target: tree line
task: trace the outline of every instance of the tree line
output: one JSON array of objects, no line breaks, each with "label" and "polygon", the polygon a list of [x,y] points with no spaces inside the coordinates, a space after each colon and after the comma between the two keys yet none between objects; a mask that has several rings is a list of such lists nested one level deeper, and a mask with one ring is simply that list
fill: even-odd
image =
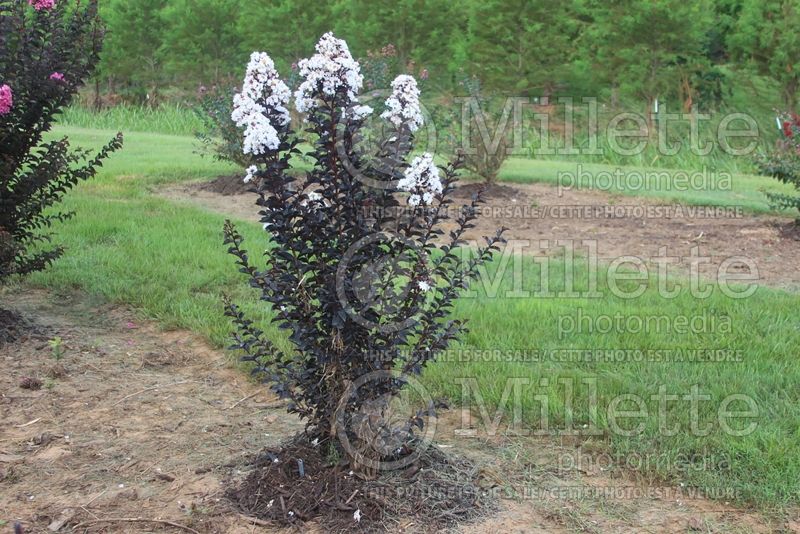
[{"label": "tree line", "polygon": [[100,9],[108,30],[96,88],[141,101],[199,87],[229,83],[239,78],[251,50],[268,50],[287,79],[296,60],[309,55],[318,37],[329,29],[348,42],[355,57],[364,57],[391,44],[398,64],[425,68],[436,88],[454,90],[463,76],[477,76],[484,88],[495,93],[522,96],[596,96],[606,102],[635,101],[650,107],[657,99],[668,99],[688,109],[694,106],[710,108],[723,104],[731,77],[756,74],[769,78],[780,91],[784,106],[794,108],[800,83],[800,49],[797,30],[800,26],[800,1],[792,0],[542,0],[109,0]]}]

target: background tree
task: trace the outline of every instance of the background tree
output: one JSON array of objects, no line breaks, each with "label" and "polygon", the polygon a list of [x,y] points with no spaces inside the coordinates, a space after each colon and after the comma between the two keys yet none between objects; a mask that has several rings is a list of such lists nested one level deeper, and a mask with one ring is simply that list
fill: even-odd
[{"label": "background tree", "polygon": [[453,51],[466,31],[467,21],[467,12],[463,4],[446,0],[350,0],[337,3],[335,9],[336,31],[348,41],[357,56],[364,56],[369,50],[378,50],[391,43],[396,49],[400,65],[406,65],[411,61],[432,71],[438,76],[443,76],[457,67],[452,61]]},{"label": "background tree", "polygon": [[714,0],[712,5],[714,21],[708,30],[708,35],[706,55],[712,61],[717,64],[725,63],[731,60],[731,53],[728,40],[730,36],[733,32],[741,13],[742,4],[743,0]]},{"label": "background tree", "polygon": [[797,104],[797,93],[800,88],[800,37],[797,32],[800,27],[800,7],[796,0],[743,0],[740,15],[728,42],[735,57],[752,65],[759,74],[771,76],[780,86],[785,105],[794,110]]},{"label": "background tree", "polygon": [[102,15],[107,27],[108,34],[99,68],[99,75],[107,81],[112,92],[120,88],[134,92],[136,97],[142,101],[146,101],[149,94],[151,100],[157,100],[156,96],[165,82],[163,41],[167,25],[162,13],[168,0],[111,0],[102,8]]},{"label": "background tree", "polygon": [[680,98],[695,71],[704,69],[707,63],[704,47],[712,20],[712,10],[708,0],[689,2],[681,0],[667,0],[656,2],[640,2],[636,0],[584,0],[581,11],[591,21],[584,34],[582,55],[592,58],[591,65],[598,84],[612,88],[612,101],[616,100],[616,93],[643,101],[648,112],[653,109],[655,99]]},{"label": "background tree", "polygon": [[333,2],[320,2],[316,0],[252,0],[243,3],[239,11],[238,23],[242,49],[247,51],[258,50],[270,50],[276,64],[282,72],[288,72],[290,65],[306,54],[314,45],[319,36],[333,28],[332,8]]},{"label": "background tree", "polygon": [[545,0],[533,2],[522,0],[488,0],[473,3],[469,18],[469,35],[468,48],[475,73],[488,84],[488,88],[521,96],[532,95],[551,95],[569,75],[570,64],[575,52],[574,42],[581,26],[575,15],[573,1]]},{"label": "background tree", "polygon": [[[796,64],[800,47],[796,47],[797,0],[717,0],[640,2],[632,0],[535,0],[466,0],[456,3],[445,0],[333,0],[321,3],[310,0],[109,0],[103,3],[101,14],[108,23],[110,33],[100,71],[110,88],[137,102],[157,102],[167,88],[172,98],[186,100],[186,89],[225,80],[250,50],[274,50],[273,59],[293,86],[289,68],[312,44],[316,35],[333,30],[349,40],[355,57],[364,58],[392,44],[398,70],[405,72],[413,61],[416,74],[429,69],[426,91],[428,102],[453,92],[463,75],[478,75],[488,93],[540,96],[552,93],[577,97],[591,95],[610,101],[612,108],[635,102],[649,111],[656,97],[674,110],[698,104],[704,110],[718,108],[741,87],[772,96],[771,85],[778,85],[785,103],[766,104],[763,108],[792,105],[798,84]],[[730,70],[745,65],[753,66],[752,73],[770,76],[767,85],[749,83],[761,78],[741,69],[734,80]]]},{"label": "background tree", "polygon": [[203,83],[216,84],[231,76],[235,65],[241,62],[246,56],[240,51],[241,39],[238,32],[235,14],[239,12],[241,0],[173,0],[164,11],[163,15],[167,28],[162,46],[162,55],[165,59],[168,71],[175,77],[185,82],[197,84]]}]

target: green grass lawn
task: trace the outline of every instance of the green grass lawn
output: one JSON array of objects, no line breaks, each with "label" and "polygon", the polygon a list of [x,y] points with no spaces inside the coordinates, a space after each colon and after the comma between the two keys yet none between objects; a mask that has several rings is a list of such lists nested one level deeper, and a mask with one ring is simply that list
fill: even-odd
[{"label": "green grass lawn", "polygon": [[[500,173],[500,180],[516,183],[538,182],[589,189],[596,188],[621,196],[642,196],[661,201],[697,205],[736,206],[753,213],[772,213],[763,191],[791,193],[793,188],[768,177],[745,174],[753,165],[752,156],[737,156],[724,153],[718,147],[705,157],[690,153],[683,140],[681,152],[673,156],[659,156],[649,142],[648,149],[638,157],[621,157],[603,145],[604,156],[578,155],[574,156],[548,155],[540,159],[508,158]],[[169,145],[176,143],[191,146],[188,151],[176,151],[176,156],[183,165],[191,151],[199,148],[189,138],[203,128],[202,121],[190,107],[175,105],[164,105],[154,108],[120,105],[99,113],[77,106],[67,107],[59,120],[66,128],[88,136],[91,130],[108,129],[108,136],[118,129],[138,137],[142,131],[172,135],[161,139]],[[770,145],[774,138],[772,109],[759,109],[751,114],[759,119],[763,145]],[[753,88],[739,88],[732,109],[752,109],[754,99]],[[686,180],[687,173],[693,182],[707,183],[708,187],[686,187],[676,183],[675,178]],[[715,130],[704,122],[703,143],[710,141]],[[623,162],[619,164],[594,163],[599,157]],[[637,186],[641,175],[647,181],[645,186]],[[706,171],[706,178],[698,179],[696,174]],[[757,94],[763,94],[765,87],[759,87]],[[794,213],[782,212],[794,218]],[[754,77],[754,82],[764,82]]]},{"label": "green grass lawn", "polygon": [[[503,278],[499,295],[490,297],[480,288],[476,296],[461,300],[456,309],[457,316],[470,318],[471,330],[459,349],[521,351],[572,349],[671,350],[712,349],[738,351],[741,361],[706,363],[629,361],[617,363],[581,361],[497,361],[437,362],[423,378],[433,395],[458,400],[462,398],[461,378],[475,378],[490,415],[501,403],[509,379],[523,379],[520,405],[525,429],[540,429],[543,398],[547,398],[549,423],[552,430],[596,428],[601,434],[588,439],[593,448],[627,456],[642,454],[657,456],[658,464],[644,469],[644,474],[671,482],[733,492],[735,500],[777,510],[800,504],[800,332],[800,295],[763,288],[747,299],[732,299],[715,290],[710,298],[697,300],[686,289],[670,300],[659,296],[654,279],[641,297],[632,300],[615,297],[606,288],[603,268],[599,275],[600,298],[505,298],[503,289],[511,287],[512,268],[498,274]],[[226,343],[230,326],[222,314],[221,295],[228,292],[264,322],[267,317],[222,244],[222,216],[189,205],[173,203],[149,192],[160,184],[216,176],[234,169],[194,154],[193,138],[135,132],[126,136],[124,149],[112,157],[97,178],[68,195],[65,206],[78,212],[75,219],[56,229],[68,252],[49,271],[32,276],[27,283],[59,291],[77,288],[113,301],[132,305],[167,328],[188,328],[201,334],[220,347]],[[559,331],[559,322],[579,309],[587,316],[704,316],[729,323],[730,329],[708,328],[690,335],[668,331],[592,333]],[[743,394],[754,401],[758,411],[755,430],[739,438],[723,431],[718,421],[722,399]],[[629,437],[613,432],[607,406],[622,394],[641,396],[649,414],[641,431]],[[553,181],[553,171],[562,168],[554,162],[510,161],[502,177],[512,181]],[[674,436],[659,431],[659,401],[651,399],[663,385],[668,395],[688,395],[694,385],[711,399],[698,403],[696,414],[686,402],[669,402],[664,413],[667,425],[680,429]],[[55,135],[69,134],[74,145],[98,146],[114,132],[58,127]],[[253,257],[266,243],[258,223],[242,220],[240,226]],[[758,211],[757,177],[742,177],[735,189]],[[535,292],[541,276],[538,265],[526,259],[522,271],[525,288]],[[555,257],[547,278],[554,293],[563,287],[564,262]],[[591,274],[578,262],[576,288],[586,287]],[[591,390],[580,380],[596,381],[596,410],[590,408]],[[571,402],[559,379],[577,380]],[[711,424],[709,435],[696,435],[690,430],[693,418],[700,427]],[[734,203],[737,198],[711,194],[709,202]],[[286,347],[286,340],[268,325],[265,329]],[[717,460],[714,467],[700,464],[704,458]],[[728,410],[743,410],[742,403],[733,403]],[[619,410],[638,409],[623,401]],[[731,424],[740,430],[750,419]],[[498,273],[498,261],[489,272]]]},{"label": "green grass lawn", "polygon": [[[500,180],[516,183],[532,183],[537,182],[588,189],[596,188],[621,196],[642,196],[661,201],[697,205],[736,206],[753,213],[772,213],[763,191],[779,193],[791,193],[794,189],[771,178],[736,172],[725,173],[733,169],[748,169],[753,167],[750,157],[721,154],[718,149],[706,158],[690,154],[684,154],[685,150],[677,156],[658,159],[667,168],[591,163],[593,157],[552,155],[543,159],[511,158],[506,161],[500,173]],[[62,126],[58,131],[78,131],[82,138],[94,142],[94,134],[99,129],[108,129],[102,135],[109,137],[117,128],[130,133],[132,143],[126,149],[126,153],[139,146],[136,139],[144,132],[149,139],[153,132],[171,135],[161,138],[168,146],[172,146],[178,163],[191,165],[187,160],[199,147],[190,137],[202,129],[202,122],[192,110],[184,106],[163,106],[155,108],[146,108],[122,105],[98,113],[76,106],[67,108],[60,119]],[[677,186],[673,177],[686,180],[683,174],[688,174],[693,181],[698,179],[694,175],[706,168],[707,177],[701,180],[710,187],[702,188]],[[762,118],[761,130],[765,132],[772,124],[771,110],[761,110],[755,115]],[[158,172],[170,173],[160,165],[172,165],[172,160],[158,163]],[[212,167],[200,165],[197,170],[213,174]],[[637,187],[640,175],[646,179],[646,185]],[[178,145],[186,146],[188,150],[177,150]],[[783,212],[787,216],[795,217],[795,213]],[[681,171],[684,166],[690,171]]]},{"label": "green grass lawn", "polygon": [[203,129],[203,122],[198,114],[193,110],[191,106],[163,104],[157,107],[150,107],[123,104],[104,109],[101,113],[76,105],[70,106],[64,109],[59,119],[59,123],[74,128],[117,129],[127,132],[155,132],[168,134],[192,136]]}]

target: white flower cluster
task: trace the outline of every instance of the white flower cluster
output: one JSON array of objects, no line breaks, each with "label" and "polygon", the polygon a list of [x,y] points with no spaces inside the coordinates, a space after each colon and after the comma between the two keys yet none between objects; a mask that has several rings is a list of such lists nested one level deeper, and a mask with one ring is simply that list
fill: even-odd
[{"label": "white flower cluster", "polygon": [[372,107],[365,105],[355,105],[348,109],[346,116],[355,120],[362,120],[368,116],[374,111]]},{"label": "white flower cluster", "polygon": [[253,179],[258,171],[258,169],[254,164],[246,169],[246,175],[244,179],[244,183],[248,183],[252,182]]},{"label": "white flower cluster", "polygon": [[425,153],[420,156],[416,157],[405,171],[404,176],[397,184],[398,189],[412,193],[408,199],[408,204],[414,207],[418,206],[421,202],[426,205],[430,205],[434,199],[434,195],[443,191],[443,187],[439,175],[439,171],[433,161],[433,156],[429,153]]},{"label": "white flower cluster", "polygon": [[411,132],[417,131],[423,124],[423,118],[421,110],[419,98],[420,92],[417,86],[416,80],[410,75],[398,75],[392,83],[392,93],[385,103],[388,108],[380,115],[394,124],[398,128],[405,124]]},{"label": "white flower cluster", "polygon": [[304,198],[300,200],[299,205],[305,207],[310,207],[314,209],[317,209],[324,205],[328,205],[329,203],[325,201],[324,196],[318,190],[305,192]]},{"label": "white flower cluster", "polygon": [[363,78],[360,72],[360,66],[353,58],[345,41],[336,38],[329,32],[322,36],[316,46],[317,53],[309,58],[301,60],[298,64],[300,75],[305,79],[295,93],[295,104],[298,111],[302,113],[314,108],[316,101],[315,95],[319,89],[326,95],[333,96],[340,89],[345,89],[350,104],[357,102],[357,95],[363,84]]},{"label": "white flower cluster", "polygon": [[281,126],[289,122],[290,116],[286,106],[291,96],[291,92],[284,82],[279,78],[273,62],[267,54],[262,52],[253,52],[248,65],[241,93],[234,95],[231,118],[237,126],[245,128],[243,150],[245,154],[261,155],[270,150],[276,150],[280,144],[277,131],[270,118],[274,118]]}]

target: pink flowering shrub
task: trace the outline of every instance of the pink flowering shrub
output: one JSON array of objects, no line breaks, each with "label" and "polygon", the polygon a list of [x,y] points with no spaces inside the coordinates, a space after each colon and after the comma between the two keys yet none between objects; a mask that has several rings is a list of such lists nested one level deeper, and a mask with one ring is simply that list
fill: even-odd
[{"label": "pink flowering shrub", "polygon": [[51,235],[46,231],[56,222],[68,219],[72,214],[51,210],[69,189],[82,180],[92,177],[109,153],[121,147],[121,135],[114,139],[91,159],[85,150],[70,150],[67,138],[53,141],[43,140],[61,109],[69,103],[80,85],[92,72],[98,60],[102,31],[97,14],[97,1],[91,0],[79,3],[49,0],[13,0],[3,2],[0,11],[0,284],[12,275],[23,275],[43,269],[62,254],[62,248],[46,245]]},{"label": "pink flowering shrub", "polygon": [[29,4],[34,7],[34,9],[38,11],[51,9],[55,6],[56,0],[28,0]]},{"label": "pink flowering shrub", "polygon": [[[349,460],[352,466],[371,471],[400,468],[418,457],[427,409],[392,422],[389,403],[408,382],[465,330],[464,322],[450,317],[455,300],[502,241],[501,231],[486,240],[486,245],[469,257],[455,253],[475,217],[478,198],[455,213],[449,210],[460,161],[437,167],[432,153],[411,157],[415,134],[424,123],[416,80],[404,74],[393,81],[381,119],[386,122],[386,134],[372,150],[360,136],[367,118],[376,113],[358,99],[364,82],[359,63],[353,59],[346,43],[329,33],[320,38],[314,55],[297,63],[302,80],[292,96],[266,53],[252,54],[240,92],[234,97],[232,118],[239,126],[249,164],[244,179],[257,189],[261,220],[270,241],[265,267],[256,267],[244,247],[243,239],[229,220],[225,226],[225,241],[250,283],[275,314],[275,322],[289,333],[290,351],[275,345],[236,305],[228,302],[226,312],[237,327],[236,346],[277,394],[290,401],[289,410],[308,420],[307,440]],[[293,131],[288,112],[291,98],[304,119],[303,132]],[[291,168],[304,154],[312,164],[310,171]],[[441,224],[452,216],[447,234]]]},{"label": "pink flowering shrub", "polygon": [[4,115],[9,114],[13,105],[13,94],[11,88],[6,84],[0,85],[0,115]]}]

